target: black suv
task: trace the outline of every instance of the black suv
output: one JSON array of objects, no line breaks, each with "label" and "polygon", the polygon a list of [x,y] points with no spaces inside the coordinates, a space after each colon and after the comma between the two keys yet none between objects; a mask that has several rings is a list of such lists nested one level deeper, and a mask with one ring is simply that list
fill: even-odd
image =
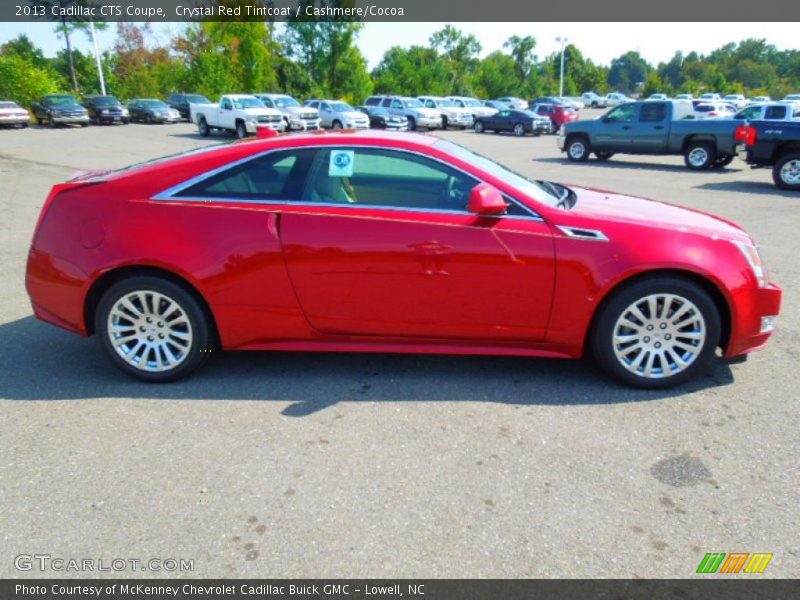
[{"label": "black suv", "polygon": [[91,121],[97,125],[106,124],[119,123],[128,124],[130,120],[128,111],[116,97],[108,95],[88,95],[84,97],[82,104],[87,110]]},{"label": "black suv", "polygon": [[190,120],[190,111],[189,107],[190,103],[201,104],[209,104],[210,102],[205,96],[197,94],[174,93],[167,98],[167,104],[172,108],[178,111],[183,119]]}]

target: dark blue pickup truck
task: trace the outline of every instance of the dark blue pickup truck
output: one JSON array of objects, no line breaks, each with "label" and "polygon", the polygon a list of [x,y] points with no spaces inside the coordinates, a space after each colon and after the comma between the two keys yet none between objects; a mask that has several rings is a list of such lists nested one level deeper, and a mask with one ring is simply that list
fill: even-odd
[{"label": "dark blue pickup truck", "polygon": [[742,126],[736,131],[736,138],[742,142],[736,146],[737,155],[753,167],[772,167],[772,174],[775,185],[780,188],[793,191],[800,191],[800,121],[776,121],[758,120]]},{"label": "dark blue pickup truck", "polygon": [[640,101],[622,104],[596,119],[573,121],[563,126],[557,142],[560,149],[573,161],[586,161],[593,152],[598,160],[607,160],[616,153],[651,155],[683,155],[686,167],[696,170],[725,167],[734,159],[734,132],[741,121],[722,119],[695,119],[691,103],[686,101]]}]

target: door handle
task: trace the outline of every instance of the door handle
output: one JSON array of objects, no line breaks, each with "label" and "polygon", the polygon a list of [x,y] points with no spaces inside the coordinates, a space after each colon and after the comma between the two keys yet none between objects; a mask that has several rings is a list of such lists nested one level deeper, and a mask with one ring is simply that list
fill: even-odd
[{"label": "door handle", "polygon": [[624,130],[630,130],[632,126],[626,125],[621,128]]},{"label": "door handle", "polygon": [[654,129],[659,130],[663,130],[664,128],[664,126],[658,125],[660,126],[655,126]]}]

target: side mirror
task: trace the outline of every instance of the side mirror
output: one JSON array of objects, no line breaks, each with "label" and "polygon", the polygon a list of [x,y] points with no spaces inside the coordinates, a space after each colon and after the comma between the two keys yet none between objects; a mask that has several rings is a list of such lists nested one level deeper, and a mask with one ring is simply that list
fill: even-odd
[{"label": "side mirror", "polygon": [[470,193],[468,204],[468,208],[469,212],[481,215],[501,215],[507,213],[508,205],[504,200],[500,191],[490,185],[485,183],[481,183],[473,188]]}]

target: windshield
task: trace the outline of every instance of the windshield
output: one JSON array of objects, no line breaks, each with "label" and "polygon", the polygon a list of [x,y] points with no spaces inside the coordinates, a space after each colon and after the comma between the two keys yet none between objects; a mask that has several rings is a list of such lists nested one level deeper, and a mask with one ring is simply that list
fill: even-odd
[{"label": "windshield", "polygon": [[441,99],[443,100],[438,100],[437,103],[439,106],[448,107],[452,107],[456,105],[450,100],[448,99]]},{"label": "windshield", "polygon": [[149,108],[168,108],[167,104],[160,100],[154,99],[145,99],[137,101],[137,104]]},{"label": "windshield", "polygon": [[333,111],[342,113],[343,112],[352,112],[354,111],[353,107],[348,104],[344,102],[331,102],[330,105]]},{"label": "windshield", "polygon": [[265,108],[264,104],[261,101],[254,97],[250,98],[246,97],[244,98],[238,98],[232,99],[232,103],[236,109],[261,108]]},{"label": "windshield", "polygon": [[94,99],[94,103],[99,106],[103,106],[116,105],[120,104],[119,100],[112,96],[105,96],[101,97],[97,97]]},{"label": "windshield", "polygon": [[409,99],[403,101],[405,107],[410,108],[418,108],[423,107],[423,105],[419,100],[413,99]]},{"label": "windshield", "polygon": [[551,206],[559,205],[559,199],[549,191],[541,184],[511,170],[491,160],[464,147],[446,140],[440,139],[434,145],[448,152],[454,156],[498,178],[524,193],[533,197],[542,202]]},{"label": "windshield", "polygon": [[291,107],[299,107],[300,105],[298,101],[291,97],[285,96],[281,96],[273,98],[274,103],[280,108]]},{"label": "windshield", "polygon": [[17,109],[22,108],[13,102],[0,102],[0,109]]},{"label": "windshield", "polygon": [[185,100],[189,103],[204,104],[208,104],[210,103],[209,99],[204,96],[200,95],[186,95]]},{"label": "windshield", "polygon": [[58,96],[50,96],[46,97],[46,101],[51,104],[56,105],[73,105],[78,104],[77,100],[75,97],[68,95],[60,95]]},{"label": "windshield", "polygon": [[466,99],[462,101],[465,106],[477,107],[475,106],[481,106],[481,102],[476,99]]}]

